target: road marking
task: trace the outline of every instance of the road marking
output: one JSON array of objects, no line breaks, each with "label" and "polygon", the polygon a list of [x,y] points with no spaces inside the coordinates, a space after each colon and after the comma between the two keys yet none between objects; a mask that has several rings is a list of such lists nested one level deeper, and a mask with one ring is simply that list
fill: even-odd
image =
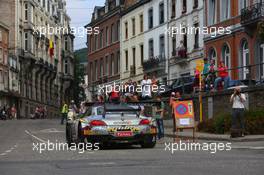
[{"label": "road marking", "polygon": [[260,147],[248,146],[232,146],[232,149],[246,149],[259,150],[264,150],[264,147]]},{"label": "road marking", "polygon": [[94,162],[95,163],[89,163],[89,165],[96,166],[101,166],[110,165],[114,165],[117,163],[113,162],[102,162],[98,163]]},{"label": "road marking", "polygon": [[61,133],[65,131],[59,131],[55,128],[50,128],[48,129],[44,129],[39,131],[39,132],[46,133]]},{"label": "road marking", "polygon": [[30,133],[29,131],[25,130],[25,133],[36,139],[41,142],[45,143],[47,142],[42,139]]},{"label": "road marking", "polygon": [[7,153],[1,153],[0,156],[8,155],[7,154]]},{"label": "road marking", "polygon": [[13,150],[7,150],[4,152],[9,153]]}]

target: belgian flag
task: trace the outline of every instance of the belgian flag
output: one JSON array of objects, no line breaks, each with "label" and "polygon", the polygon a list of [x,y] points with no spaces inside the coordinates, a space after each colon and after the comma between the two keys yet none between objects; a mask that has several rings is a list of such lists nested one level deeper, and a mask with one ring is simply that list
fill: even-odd
[{"label": "belgian flag", "polygon": [[49,54],[52,59],[54,55],[54,44],[52,40],[50,40],[49,47]]}]

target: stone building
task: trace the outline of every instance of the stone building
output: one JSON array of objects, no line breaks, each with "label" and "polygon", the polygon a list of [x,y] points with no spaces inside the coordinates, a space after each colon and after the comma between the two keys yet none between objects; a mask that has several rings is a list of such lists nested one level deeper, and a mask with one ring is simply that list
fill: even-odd
[{"label": "stone building", "polygon": [[[169,0],[169,7],[168,11],[169,15],[169,42],[169,79],[173,79],[178,78],[182,76],[189,76],[194,74],[194,69],[196,65],[195,61],[199,59],[203,59],[204,55],[203,48],[204,44],[203,39],[204,38],[203,33],[198,30],[204,28],[204,5],[203,0]],[[190,30],[192,28],[195,30]],[[188,29],[185,31],[183,30]]]},{"label": "stone building", "polygon": [[96,6],[93,13],[91,21],[89,24],[84,27],[89,28],[93,29],[98,28],[100,32],[95,32],[87,36],[88,58],[88,88],[90,93],[89,97],[95,97],[96,94],[98,94],[99,86],[103,87],[113,84],[114,82],[118,83],[120,80],[120,41],[120,14],[121,6],[124,2],[121,0],[105,0],[105,6],[100,7]]},{"label": "stone building", "polygon": [[4,0],[0,0],[0,13],[1,19],[9,28],[9,64],[17,69],[12,69],[10,77],[12,82],[17,82],[18,92],[18,97],[14,103],[16,103],[21,118],[27,118],[32,114],[37,106],[46,107],[49,117],[57,115],[59,106],[63,100],[69,101],[72,93],[71,91],[74,69],[73,65],[74,61],[73,52],[73,41],[74,37],[68,32],[55,32],[53,29],[61,28],[70,30],[70,19],[66,12],[66,4],[65,0],[12,0],[8,1]]},{"label": "stone building", "polygon": [[228,68],[235,68],[242,67],[238,70],[229,71],[230,75],[233,79],[238,79],[242,80],[249,79],[259,80],[264,78],[264,67],[262,63],[264,62],[264,42],[263,33],[264,5],[262,0],[236,0],[232,1],[224,0],[205,0],[205,25],[210,28],[215,27],[217,28],[222,27],[231,29],[231,34],[218,35],[217,37],[212,37],[209,35],[205,37],[205,53],[209,59],[215,59],[219,64],[219,60],[223,60]]}]

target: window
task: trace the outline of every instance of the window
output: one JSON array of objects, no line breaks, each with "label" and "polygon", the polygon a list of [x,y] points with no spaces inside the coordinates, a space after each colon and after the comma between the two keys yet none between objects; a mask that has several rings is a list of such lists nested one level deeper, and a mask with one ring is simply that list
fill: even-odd
[{"label": "window", "polygon": [[135,18],[132,18],[132,34],[134,37],[136,33],[135,29],[136,30],[135,22]]},{"label": "window", "polygon": [[148,13],[148,17],[149,29],[152,29],[153,27],[153,9],[151,9],[153,8],[149,9]]},{"label": "window", "polygon": [[114,54],[111,54],[111,75],[114,75],[115,65]]},{"label": "window", "polygon": [[175,2],[177,1],[173,0],[172,0],[171,13],[171,18],[175,18],[176,14],[176,3]]},{"label": "window", "polygon": [[250,61],[249,56],[249,52],[248,43],[247,41],[243,41],[242,44],[242,58],[241,63],[242,61],[243,70],[242,79],[246,79],[249,78],[249,72],[250,74],[248,67],[245,66],[248,66],[250,64],[249,59]]},{"label": "window", "polygon": [[68,41],[68,37],[65,37],[65,49],[67,52],[68,48],[68,43],[69,45]]},{"label": "window", "polygon": [[248,5],[248,0],[239,0],[239,8],[240,6],[239,10],[239,14],[241,14],[241,10],[247,7]]},{"label": "window", "polygon": [[99,47],[102,48],[103,46],[103,30],[101,30],[100,34],[99,38],[100,36]]},{"label": "window", "polygon": [[104,66],[103,62],[103,58],[101,58],[100,63],[100,77],[103,77],[104,73],[104,67],[102,66]]},{"label": "window", "polygon": [[98,78],[98,63],[96,59],[95,64],[94,75],[94,79],[97,80]]},{"label": "window", "polygon": [[154,56],[153,43],[153,39],[150,39],[149,42],[149,58],[152,58]]},{"label": "window", "polygon": [[264,44],[261,44],[260,47],[260,75],[261,77],[259,78],[264,79],[264,63],[263,65],[264,61]]},{"label": "window", "polygon": [[186,13],[187,11],[187,5],[186,2],[187,4],[186,0],[182,0],[182,14]]},{"label": "window", "polygon": [[64,73],[67,74],[68,74],[68,62],[67,58],[64,62]]},{"label": "window", "polygon": [[128,70],[128,50],[126,50],[125,53],[125,58],[126,70]]},{"label": "window", "polygon": [[133,59],[132,57],[133,61],[132,59],[133,63],[132,65],[135,66],[136,64],[136,48],[134,46],[132,49],[132,53]]},{"label": "window", "polygon": [[4,49],[0,48],[0,63],[3,63],[3,50]]},{"label": "window", "polygon": [[208,25],[212,25],[215,24],[216,20],[216,0],[208,0]]},{"label": "window", "polygon": [[141,14],[140,17],[140,31],[142,34],[144,25],[143,20],[143,14]]},{"label": "window", "polygon": [[176,56],[176,38],[175,35],[172,39],[172,56]]},{"label": "window", "polygon": [[27,40],[29,40],[28,33],[25,33],[24,37],[25,36],[24,40],[25,44],[24,47],[25,45],[25,50],[28,51],[28,45],[29,41]]},{"label": "window", "polygon": [[216,60],[216,52],[214,48],[211,48],[209,51],[208,57],[209,55],[209,60]]},{"label": "window", "polygon": [[94,42],[94,47],[96,51],[98,48],[98,35],[95,35]]},{"label": "window", "polygon": [[114,25],[113,23],[111,26],[111,42],[112,44],[115,40],[115,32],[114,29],[115,31]]},{"label": "window", "polygon": [[159,22],[160,24],[164,23],[164,3],[160,3],[159,8]]},{"label": "window", "polygon": [[200,48],[199,47],[199,24],[195,24],[194,26],[195,28],[195,32],[194,41],[195,41],[194,45],[194,49]]},{"label": "window", "polygon": [[226,45],[225,44],[222,50],[222,56],[224,57],[222,57],[225,64],[229,69],[231,66],[230,54],[230,50],[228,46]]},{"label": "window", "polygon": [[109,42],[108,39],[109,39],[108,36],[109,38],[108,31],[109,33],[108,28],[109,27],[106,27],[105,38],[105,43],[107,47],[109,43],[107,42]]},{"label": "window", "polygon": [[143,65],[144,59],[144,45],[142,45],[144,44],[140,45],[140,53],[141,61],[141,65]]},{"label": "window", "polygon": [[193,9],[199,8],[198,7],[198,0],[193,0]]},{"label": "window", "polygon": [[162,59],[165,58],[165,39],[163,34],[162,37],[161,35],[159,41],[160,39],[160,56]]},{"label": "window", "polygon": [[25,3],[25,21],[29,20],[28,19],[28,5],[29,4]]},{"label": "window", "polygon": [[231,5],[230,0],[222,0],[220,1],[222,6],[221,9],[221,19],[222,21],[227,19],[230,18],[230,3]]},{"label": "window", "polygon": [[117,41],[121,40],[120,39],[120,35],[119,37],[120,31],[120,21],[118,21],[117,24],[117,28],[116,33]]},{"label": "window", "polygon": [[128,24],[129,23],[125,22],[125,39],[128,39]]},{"label": "window", "polygon": [[116,69],[115,73],[118,74],[120,70],[120,53],[118,50],[116,58]]},{"label": "window", "polygon": [[108,60],[108,56],[106,56],[105,59],[105,75],[108,76],[109,74],[109,67]]},{"label": "window", "polygon": [[0,42],[2,42],[2,31],[0,29]]}]

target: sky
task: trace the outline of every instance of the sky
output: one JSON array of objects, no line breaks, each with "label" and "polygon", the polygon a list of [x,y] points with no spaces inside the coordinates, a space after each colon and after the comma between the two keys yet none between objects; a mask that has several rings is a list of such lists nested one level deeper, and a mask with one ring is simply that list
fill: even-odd
[{"label": "sky", "polygon": [[[89,23],[91,19],[92,14],[95,6],[103,6],[105,1],[106,0],[66,0],[67,6],[66,4],[68,14],[71,18],[71,27],[75,27],[77,28],[82,27]],[[76,35],[74,42],[74,49],[77,50],[86,47],[86,36],[81,37],[77,37]]]}]

